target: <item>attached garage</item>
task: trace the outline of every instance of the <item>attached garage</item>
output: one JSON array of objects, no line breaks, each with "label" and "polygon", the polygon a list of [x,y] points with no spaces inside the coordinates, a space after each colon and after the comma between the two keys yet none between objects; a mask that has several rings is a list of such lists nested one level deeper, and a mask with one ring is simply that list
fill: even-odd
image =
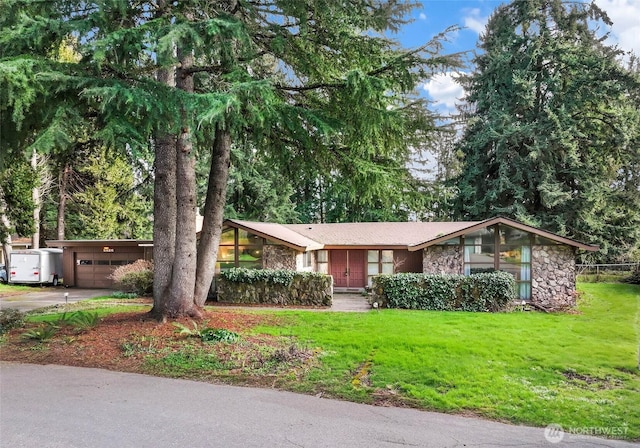
[{"label": "attached garage", "polygon": [[64,284],[70,286],[89,288],[114,288],[113,280],[109,278],[111,274],[117,267],[132,263],[139,259],[152,260],[152,241],[146,240],[59,240],[57,241],[47,241],[47,247],[58,247],[63,249],[63,262]]}]

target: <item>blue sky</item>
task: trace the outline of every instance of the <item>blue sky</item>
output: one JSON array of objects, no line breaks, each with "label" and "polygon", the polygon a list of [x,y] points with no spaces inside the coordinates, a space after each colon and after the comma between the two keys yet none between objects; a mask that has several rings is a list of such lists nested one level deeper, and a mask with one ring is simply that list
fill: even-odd
[{"label": "blue sky", "polygon": [[[449,26],[456,25],[462,29],[451,35],[451,39],[446,48],[447,53],[473,50],[488,18],[494,9],[506,1],[494,0],[421,0],[422,8],[417,8],[413,14],[414,21],[403,28],[395,37],[408,47],[416,47],[425,43],[437,34],[443,31]],[[614,23],[610,31],[611,35],[609,43],[618,45],[622,49],[640,55],[640,0],[596,0],[596,4],[607,13]],[[454,82],[449,74],[436,76],[422,87],[427,96],[436,102],[437,109],[443,113],[453,111],[456,100],[464,95],[462,89]]]}]

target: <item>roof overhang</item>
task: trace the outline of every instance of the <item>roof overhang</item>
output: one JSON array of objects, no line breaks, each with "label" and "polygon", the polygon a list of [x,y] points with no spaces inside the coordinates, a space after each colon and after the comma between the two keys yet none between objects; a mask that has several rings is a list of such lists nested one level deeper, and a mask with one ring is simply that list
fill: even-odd
[{"label": "roof overhang", "polygon": [[120,239],[115,239],[113,240],[48,240],[45,242],[48,247],[82,247],[117,246],[138,247],[136,246],[147,247],[153,247],[153,240],[142,240]]},{"label": "roof overhang", "polygon": [[223,222],[223,227],[230,227],[242,229],[260,237],[270,240],[300,252],[323,249],[324,245],[301,235],[279,224],[252,222],[228,219]]},{"label": "roof overhang", "polygon": [[600,246],[587,244],[546,231],[503,217],[495,217],[478,223],[474,223],[469,226],[431,240],[409,247],[409,251],[416,251],[430,246],[435,245],[453,238],[459,237],[477,230],[498,224],[502,224],[546,238],[553,241],[580,249],[590,251],[598,251]]}]

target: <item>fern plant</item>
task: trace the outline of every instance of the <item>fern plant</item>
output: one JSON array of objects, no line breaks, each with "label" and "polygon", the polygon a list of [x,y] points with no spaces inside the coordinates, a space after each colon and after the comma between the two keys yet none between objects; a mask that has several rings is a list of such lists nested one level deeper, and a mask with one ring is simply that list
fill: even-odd
[{"label": "fern plant", "polygon": [[192,337],[200,337],[200,331],[196,322],[195,321],[191,321],[193,329],[189,328],[189,327],[178,322],[171,323],[177,328],[173,331],[181,336]]},{"label": "fern plant", "polygon": [[25,331],[27,332],[22,333],[21,337],[26,340],[35,340],[41,342],[47,341],[53,337],[58,331],[59,327],[51,323],[46,323],[45,325],[35,328]]}]

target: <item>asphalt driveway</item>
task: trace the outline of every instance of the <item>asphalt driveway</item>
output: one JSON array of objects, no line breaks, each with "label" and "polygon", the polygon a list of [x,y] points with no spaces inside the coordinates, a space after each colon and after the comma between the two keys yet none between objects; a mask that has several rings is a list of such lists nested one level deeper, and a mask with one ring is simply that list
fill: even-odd
[{"label": "asphalt driveway", "polygon": [[99,289],[65,288],[61,286],[57,287],[44,287],[34,286],[31,290],[22,291],[18,294],[6,295],[0,294],[0,309],[12,308],[17,309],[23,312],[58,304],[71,303],[95,297],[110,295],[114,290]]},{"label": "asphalt driveway", "polygon": [[235,387],[86,368],[0,363],[0,439],[3,447],[109,447],[315,447],[498,447],[632,447],[630,443],[545,431],[545,429],[511,425],[471,418],[399,408],[376,407],[273,390]]}]

